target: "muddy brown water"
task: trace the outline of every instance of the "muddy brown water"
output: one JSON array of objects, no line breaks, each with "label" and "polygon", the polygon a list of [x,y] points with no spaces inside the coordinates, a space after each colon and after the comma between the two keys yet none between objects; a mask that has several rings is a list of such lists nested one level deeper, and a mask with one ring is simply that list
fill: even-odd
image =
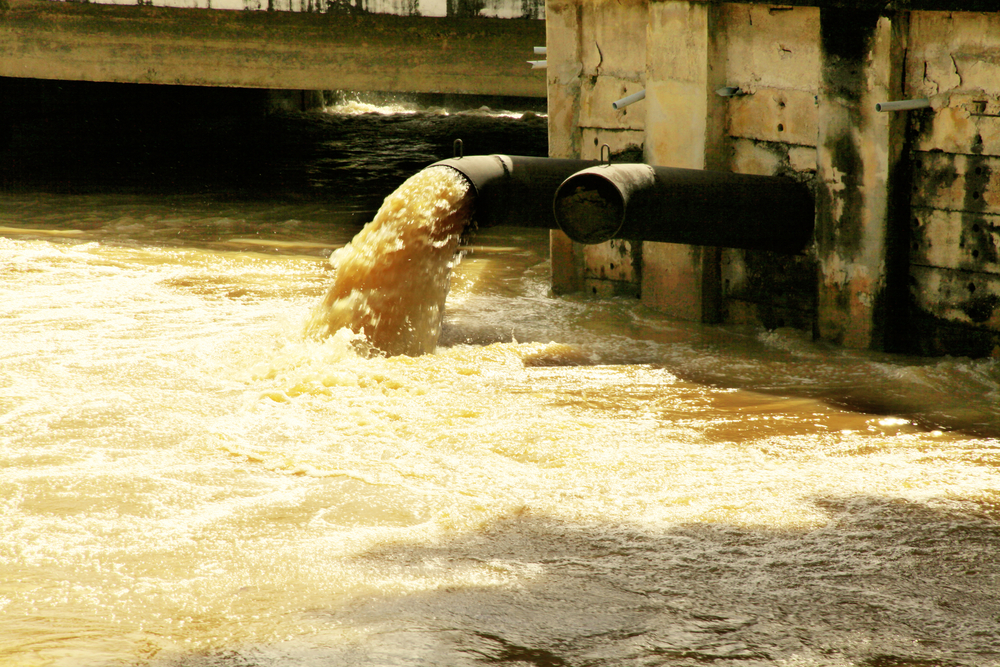
[{"label": "muddy brown water", "polygon": [[[409,176],[447,153],[459,125],[469,154],[475,125],[492,137],[544,147],[544,127],[511,114],[382,113],[387,107],[357,106],[270,119],[272,155],[236,189],[227,177],[151,187],[138,178],[108,181],[91,172],[76,185],[34,173],[3,193],[0,224],[0,665],[290,666],[295,665],[728,665],[809,666],[1000,665],[1000,370],[994,360],[922,359],[860,353],[819,345],[798,331],[698,326],[669,320],[635,302],[549,294],[547,232],[513,228],[482,230],[454,268],[436,350],[418,356],[361,354],[347,331],[323,337],[304,336],[305,324],[332,287],[328,255],[349,242],[385,197]],[[280,189],[261,186],[276,173],[283,174]]]}]

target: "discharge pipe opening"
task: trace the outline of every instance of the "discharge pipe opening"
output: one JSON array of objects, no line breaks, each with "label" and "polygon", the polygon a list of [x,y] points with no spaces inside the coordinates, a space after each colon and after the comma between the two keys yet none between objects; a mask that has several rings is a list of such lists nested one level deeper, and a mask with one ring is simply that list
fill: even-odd
[{"label": "discharge pipe opening", "polygon": [[437,162],[430,166],[446,166],[460,172],[471,185],[475,196],[472,223],[481,228],[503,225],[552,229],[559,229],[553,214],[552,201],[553,193],[566,178],[579,171],[600,163],[596,161],[503,155],[496,154],[455,157]]},{"label": "discharge pipe opening", "polygon": [[558,185],[553,204],[554,216],[559,227],[575,242],[593,244],[615,239],[625,239],[762,250],[794,254],[802,251],[812,236],[815,214],[813,197],[805,185],[786,178],[678,168],[656,167],[644,164],[600,164],[577,172]]}]

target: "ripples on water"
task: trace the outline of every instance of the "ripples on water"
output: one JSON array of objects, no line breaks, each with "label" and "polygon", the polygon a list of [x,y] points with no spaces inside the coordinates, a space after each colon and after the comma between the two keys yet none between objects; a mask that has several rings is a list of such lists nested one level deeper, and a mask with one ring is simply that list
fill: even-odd
[{"label": "ripples on water", "polygon": [[[186,143],[158,155],[161,138],[124,152],[75,157],[102,137],[57,136],[33,154],[17,143],[4,159],[7,186],[0,215],[0,564],[0,665],[292,665],[865,665],[1000,665],[1000,463],[997,362],[991,360],[913,359],[830,349],[797,332],[708,327],[671,322],[631,301],[549,296],[546,231],[485,229],[455,270],[439,350],[421,357],[361,358],[346,332],[319,341],[302,337],[303,323],[331,285],[326,255],[349,241],[385,196],[416,170],[450,154],[453,138],[463,137],[467,152],[544,153],[544,123],[511,115],[409,111],[405,113],[282,114],[244,123],[228,116],[179,125]],[[11,160],[49,167],[11,180]],[[146,181],[143,168],[177,179]]]}]

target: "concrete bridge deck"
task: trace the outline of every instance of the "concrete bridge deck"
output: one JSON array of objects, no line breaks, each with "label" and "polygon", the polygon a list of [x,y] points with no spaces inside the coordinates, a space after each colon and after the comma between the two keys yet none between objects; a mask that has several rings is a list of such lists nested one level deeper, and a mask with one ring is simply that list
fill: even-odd
[{"label": "concrete bridge deck", "polygon": [[399,16],[352,11],[302,12],[245,11],[97,4],[43,0],[0,0],[0,77],[306,90],[364,90],[546,97],[545,70],[532,70],[526,61],[532,58],[532,47],[546,44],[544,20]]}]

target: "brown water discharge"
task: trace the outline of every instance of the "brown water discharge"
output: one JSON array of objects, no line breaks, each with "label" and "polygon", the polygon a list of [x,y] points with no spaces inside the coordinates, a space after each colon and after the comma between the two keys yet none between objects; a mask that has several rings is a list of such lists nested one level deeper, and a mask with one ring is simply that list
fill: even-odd
[{"label": "brown water discharge", "polygon": [[471,210],[468,181],[451,168],[437,167],[423,170],[408,179],[386,199],[376,215],[347,245],[333,254],[330,261],[335,271],[334,282],[326,296],[313,313],[307,325],[307,334],[315,336],[331,335],[344,328],[363,335],[372,346],[388,355],[418,355],[434,351],[439,335],[450,278],[461,236],[469,221]]},{"label": "brown water discharge", "polygon": [[[485,225],[457,263],[454,254],[470,197],[452,173],[420,173],[375,212],[384,195],[446,150],[457,127],[428,114],[404,121],[367,114],[354,125],[313,118],[309,127],[267,124],[293,140],[315,135],[296,183],[319,183],[319,197],[238,200],[221,184],[219,200],[188,194],[4,192],[0,205],[0,667],[297,667],[329,665],[364,667],[557,667],[1000,667],[1000,359],[911,358],[835,348],[812,340],[809,332],[701,325],[672,320],[632,299],[550,294],[549,230]],[[353,326],[385,349],[431,348],[446,292],[447,308],[434,354],[359,355]],[[521,122],[492,147],[516,154],[528,126]],[[373,224],[334,257],[335,281],[326,257],[371,219]],[[312,336],[303,336],[304,321],[316,309]]]},{"label": "brown water discharge", "polygon": [[[869,667],[895,665],[1000,667],[1000,441],[956,431],[924,429],[900,411],[996,427],[1000,377],[995,361],[900,359],[827,348],[796,332],[709,328],[667,320],[634,299],[550,298],[547,230],[484,228],[460,264],[454,267],[439,350],[420,356],[357,355],[347,327],[325,337],[302,337],[303,319],[331,287],[315,242],[346,244],[356,227],[338,229],[307,207],[262,207],[257,201],[210,210],[189,200],[10,196],[0,211],[0,425],[0,667],[301,667],[314,664],[377,667],[556,665],[599,667]],[[882,398],[884,413],[855,412],[803,394]]]}]

